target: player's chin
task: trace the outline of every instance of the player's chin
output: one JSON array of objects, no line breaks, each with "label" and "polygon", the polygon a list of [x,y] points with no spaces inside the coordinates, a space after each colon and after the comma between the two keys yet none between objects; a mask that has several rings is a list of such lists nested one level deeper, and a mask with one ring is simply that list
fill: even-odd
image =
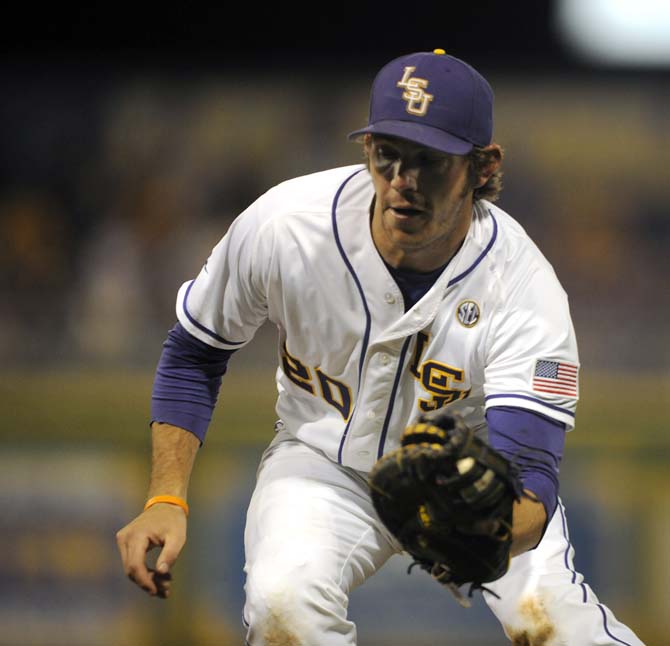
[{"label": "player's chin", "polygon": [[411,249],[420,249],[424,247],[429,236],[427,231],[426,223],[412,222],[406,223],[402,222],[400,223],[392,223],[387,226],[387,232],[390,239],[394,244],[402,248]]}]

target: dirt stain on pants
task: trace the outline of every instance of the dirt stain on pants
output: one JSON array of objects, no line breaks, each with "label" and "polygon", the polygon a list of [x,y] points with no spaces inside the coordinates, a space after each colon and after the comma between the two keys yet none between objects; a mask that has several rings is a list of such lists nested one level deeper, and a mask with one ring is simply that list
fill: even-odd
[{"label": "dirt stain on pants", "polygon": [[263,631],[263,637],[265,646],[301,646],[302,643],[295,634],[286,624],[278,614],[272,613],[268,618]]},{"label": "dirt stain on pants", "polygon": [[519,629],[514,629],[506,626],[506,630],[511,639],[513,646],[551,646],[551,641],[556,635],[555,627],[548,616],[542,600],[537,597],[528,597],[521,600],[519,607],[519,613],[525,620],[526,627]]}]

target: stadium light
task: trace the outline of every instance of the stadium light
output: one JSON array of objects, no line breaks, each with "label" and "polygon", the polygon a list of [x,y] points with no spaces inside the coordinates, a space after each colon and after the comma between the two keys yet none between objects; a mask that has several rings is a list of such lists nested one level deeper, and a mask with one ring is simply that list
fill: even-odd
[{"label": "stadium light", "polygon": [[556,27],[566,42],[579,56],[598,64],[643,67],[670,66],[670,0],[557,0],[555,17]]}]

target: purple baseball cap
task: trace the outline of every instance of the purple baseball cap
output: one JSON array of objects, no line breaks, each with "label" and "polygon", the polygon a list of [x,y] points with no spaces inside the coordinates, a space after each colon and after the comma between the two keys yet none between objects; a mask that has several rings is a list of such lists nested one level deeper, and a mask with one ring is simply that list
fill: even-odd
[{"label": "purple baseball cap", "polygon": [[473,68],[463,61],[446,54],[443,50],[437,49],[432,52],[414,53],[394,59],[380,70],[372,85],[368,127],[349,133],[349,139],[368,133],[400,137],[443,152],[464,156],[475,146],[483,147],[491,143],[493,127],[493,92],[488,82]]}]

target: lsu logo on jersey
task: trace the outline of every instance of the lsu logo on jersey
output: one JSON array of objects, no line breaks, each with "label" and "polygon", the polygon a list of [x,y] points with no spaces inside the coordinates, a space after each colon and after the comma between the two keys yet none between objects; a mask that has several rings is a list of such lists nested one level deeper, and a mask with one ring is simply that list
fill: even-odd
[{"label": "lsu logo on jersey", "polygon": [[412,361],[410,365],[410,371],[429,394],[430,398],[419,398],[418,405],[421,411],[426,412],[433,411],[453,402],[468,397],[470,389],[458,388],[464,381],[464,370],[435,360],[420,361],[430,336],[419,331]]},{"label": "lsu logo on jersey", "polygon": [[409,76],[417,69],[413,66],[406,66],[401,80],[397,82],[397,87],[406,89],[401,96],[407,103],[406,111],[411,114],[419,116],[424,116],[427,112],[430,102],[433,100],[434,96],[424,91],[430,82],[426,79]]}]

